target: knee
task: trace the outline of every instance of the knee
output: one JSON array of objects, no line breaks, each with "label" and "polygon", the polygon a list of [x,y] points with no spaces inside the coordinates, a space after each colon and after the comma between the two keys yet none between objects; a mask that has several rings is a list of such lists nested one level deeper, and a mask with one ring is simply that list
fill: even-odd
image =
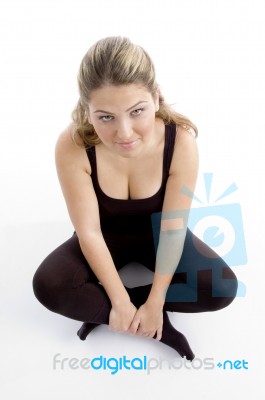
[{"label": "knee", "polygon": [[60,284],[56,278],[51,276],[48,272],[45,263],[42,263],[37,270],[34,275],[32,280],[32,284],[33,292],[35,296],[41,304],[50,310],[55,311],[58,307],[58,295],[60,288]]},{"label": "knee", "polygon": [[215,285],[213,283],[212,292],[212,303],[210,307],[209,311],[214,311],[222,309],[230,305],[236,297],[237,293],[238,286],[238,282],[236,277],[232,272],[232,277],[231,275],[229,279],[222,279],[219,283]]}]

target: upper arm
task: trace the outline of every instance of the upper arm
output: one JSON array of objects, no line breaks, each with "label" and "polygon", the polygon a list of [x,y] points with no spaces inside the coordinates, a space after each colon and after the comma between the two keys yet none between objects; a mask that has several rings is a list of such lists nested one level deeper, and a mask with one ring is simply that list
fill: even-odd
[{"label": "upper arm", "polygon": [[55,148],[55,160],[58,177],[70,218],[72,222],[78,237],[80,241],[85,238],[87,234],[100,230],[100,222],[97,198],[93,186],[91,176],[90,177],[91,170],[88,158],[85,149],[78,146],[73,142],[71,135],[71,125],[60,134],[57,140]]},{"label": "upper arm", "polygon": [[[187,188],[193,194],[196,186],[196,184],[199,166],[199,157],[197,143],[196,139],[193,135],[183,128],[179,127],[176,137],[175,146],[170,169],[169,177],[167,183],[163,207],[163,212],[165,212],[163,219],[167,220],[168,227],[164,226],[165,230],[170,229],[177,229],[182,227],[182,218],[178,219],[176,215],[182,215],[188,217],[188,215],[193,198],[184,193],[183,189]],[[163,229],[163,224],[160,228]]]}]

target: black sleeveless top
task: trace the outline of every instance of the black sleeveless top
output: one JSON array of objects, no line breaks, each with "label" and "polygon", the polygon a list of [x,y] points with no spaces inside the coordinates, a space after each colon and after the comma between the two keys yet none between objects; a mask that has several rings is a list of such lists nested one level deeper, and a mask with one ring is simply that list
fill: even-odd
[{"label": "black sleeveless top", "polygon": [[173,153],[176,134],[176,124],[165,125],[165,136],[163,160],[163,169],[162,182],[159,190],[153,196],[142,199],[117,199],[107,196],[100,187],[97,177],[97,165],[95,147],[92,147],[86,150],[91,166],[92,171],[91,176],[99,207],[100,220],[102,233],[110,237],[121,237],[125,238],[124,235],[131,238],[137,236],[142,238],[148,236],[152,233],[152,223],[151,218],[152,214],[161,212],[163,204],[167,180],[169,175],[169,171]]}]

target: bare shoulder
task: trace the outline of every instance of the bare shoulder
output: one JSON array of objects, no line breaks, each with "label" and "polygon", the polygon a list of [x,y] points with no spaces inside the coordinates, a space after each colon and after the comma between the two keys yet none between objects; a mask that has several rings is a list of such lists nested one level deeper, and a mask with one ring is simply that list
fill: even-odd
[{"label": "bare shoulder", "polygon": [[186,143],[190,142],[191,143],[196,143],[196,138],[194,133],[193,135],[193,131],[187,128],[184,128],[183,126],[180,126],[176,127],[176,142]]},{"label": "bare shoulder", "polygon": [[56,148],[73,151],[81,148],[80,143],[81,145],[81,141],[77,142],[78,138],[76,134],[75,136],[75,125],[72,123],[70,123],[59,135],[57,139],[56,146]]},{"label": "bare shoulder", "polygon": [[82,147],[81,139],[75,133],[75,124],[71,123],[60,133],[57,139],[55,147],[55,157],[57,166],[63,168],[64,166],[73,164],[77,167],[79,167],[83,169],[90,174],[91,172],[91,167],[84,147]]},{"label": "bare shoulder", "polygon": [[174,151],[171,164],[170,173],[176,173],[180,171],[184,168],[193,168],[198,171],[199,163],[199,153],[198,149],[197,140],[194,134],[189,130],[179,125],[176,129],[176,135]]}]

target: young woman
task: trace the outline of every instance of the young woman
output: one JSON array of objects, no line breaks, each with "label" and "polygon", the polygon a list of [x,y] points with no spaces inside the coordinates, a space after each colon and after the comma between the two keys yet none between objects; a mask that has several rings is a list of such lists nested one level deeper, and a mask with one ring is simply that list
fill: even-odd
[{"label": "young woman", "polygon": [[[230,304],[236,296],[237,280],[233,272],[217,254],[190,231],[187,224],[192,199],[184,193],[183,188],[188,188],[192,193],[195,189],[198,170],[197,128],[190,120],[174,111],[165,101],[156,82],[154,65],[145,50],[124,37],[108,37],[97,42],[86,53],[81,63],[78,78],[80,98],[72,114],[73,121],[60,135],[57,141],[55,153],[58,176],[69,214],[75,230],[72,236],[45,258],[35,273],[33,280],[33,290],[38,300],[50,310],[83,323],[77,334],[83,341],[92,329],[101,324],[108,324],[110,330],[153,338],[173,348],[183,357],[192,360],[194,355],[185,336],[176,330],[169,321],[167,311],[192,313],[219,310]],[[129,289],[123,285],[118,272],[123,266],[135,260],[154,272],[153,283]]]}]

